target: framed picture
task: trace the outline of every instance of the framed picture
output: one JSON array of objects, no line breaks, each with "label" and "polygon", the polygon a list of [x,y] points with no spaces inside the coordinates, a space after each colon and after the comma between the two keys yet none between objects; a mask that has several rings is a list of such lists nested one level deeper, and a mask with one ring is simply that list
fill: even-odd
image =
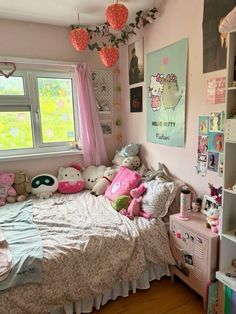
[{"label": "framed picture", "polygon": [[142,112],[142,86],[138,87],[132,88],[130,90],[130,112]]},{"label": "framed picture", "polygon": [[223,132],[224,130],[224,112],[212,112],[210,113],[209,122],[209,131],[212,132]]},{"label": "framed picture", "polygon": [[100,121],[104,137],[111,137],[113,134],[113,124],[111,120],[102,120]]},{"label": "framed picture", "polygon": [[100,69],[102,70],[97,70],[92,72],[92,81],[96,99],[96,105],[99,112],[99,113],[104,114],[111,114],[112,110],[113,98],[113,72],[110,70],[104,69]]},{"label": "framed picture", "polygon": [[144,81],[144,66],[143,47],[143,39],[140,39],[128,45],[128,54],[129,74],[129,83],[130,85],[142,82]]},{"label": "framed picture", "polygon": [[211,207],[216,208],[219,206],[216,203],[214,198],[208,195],[204,195],[201,211],[203,214],[207,215],[207,214]]}]

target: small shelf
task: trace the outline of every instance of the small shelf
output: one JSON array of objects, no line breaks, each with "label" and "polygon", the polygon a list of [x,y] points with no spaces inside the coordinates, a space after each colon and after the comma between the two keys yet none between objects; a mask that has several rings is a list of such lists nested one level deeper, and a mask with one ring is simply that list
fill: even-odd
[{"label": "small shelf", "polygon": [[236,87],[228,87],[228,90],[236,90]]},{"label": "small shelf", "polygon": [[232,266],[230,266],[228,267],[223,269],[216,272],[216,278],[223,283],[233,290],[236,291],[236,278],[231,277],[227,276],[226,277],[226,273],[236,273],[236,269]]},{"label": "small shelf", "polygon": [[226,143],[235,144],[236,144],[236,141],[233,141],[225,140]]},{"label": "small shelf", "polygon": [[222,236],[236,243],[236,234],[235,236],[236,229],[235,229],[228,231],[221,234]]},{"label": "small shelf", "polygon": [[228,193],[236,195],[236,192],[231,189],[229,189],[225,188],[224,191]]}]

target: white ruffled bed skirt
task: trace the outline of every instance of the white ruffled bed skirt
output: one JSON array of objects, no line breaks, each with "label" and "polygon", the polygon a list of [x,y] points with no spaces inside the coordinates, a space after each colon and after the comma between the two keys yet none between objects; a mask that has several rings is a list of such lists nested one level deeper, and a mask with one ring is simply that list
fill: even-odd
[{"label": "white ruffled bed skirt", "polygon": [[146,289],[150,288],[150,282],[154,280],[160,280],[161,277],[165,275],[170,276],[170,273],[168,265],[164,263],[160,263],[158,264],[154,264],[147,270],[143,273],[141,277],[137,280],[122,282],[118,283],[113,289],[97,296],[85,299],[79,300],[73,303],[67,304],[63,307],[52,310],[49,314],[70,314],[77,313],[75,314],[87,313],[91,313],[94,308],[98,310],[110,300],[116,300],[120,296],[127,297],[131,291],[135,294],[137,289]]}]

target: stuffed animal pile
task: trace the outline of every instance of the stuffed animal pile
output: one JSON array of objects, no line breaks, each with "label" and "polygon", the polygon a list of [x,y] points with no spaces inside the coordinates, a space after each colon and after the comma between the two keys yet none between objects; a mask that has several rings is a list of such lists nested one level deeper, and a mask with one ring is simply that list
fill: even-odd
[{"label": "stuffed animal pile", "polygon": [[114,165],[119,166],[124,166],[132,170],[136,170],[140,167],[141,163],[140,159],[138,155],[139,153],[140,145],[131,143],[126,146],[124,146],[121,150],[117,152],[112,162],[113,162]]}]

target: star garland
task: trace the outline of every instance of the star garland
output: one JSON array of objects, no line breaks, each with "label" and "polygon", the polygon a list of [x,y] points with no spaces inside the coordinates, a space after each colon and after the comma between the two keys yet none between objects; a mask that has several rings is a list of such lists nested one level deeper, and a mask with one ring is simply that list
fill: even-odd
[{"label": "star garland", "polygon": [[[100,36],[108,41],[114,46],[118,48],[122,45],[126,45],[131,35],[136,35],[136,29],[140,29],[144,27],[153,22],[156,18],[156,14],[158,11],[156,7],[154,7],[145,13],[141,10],[136,12],[136,16],[134,21],[129,24],[120,32],[120,36],[116,36],[116,35],[110,32],[109,25],[107,22],[99,26],[95,26],[95,28],[86,28],[89,34],[89,39],[93,39],[97,36]],[[96,41],[95,43],[89,44],[88,47],[91,50],[97,49],[99,51],[102,47],[106,47],[107,45],[104,41],[100,47]],[[71,25],[71,30],[76,28],[80,28],[80,25]]]}]

